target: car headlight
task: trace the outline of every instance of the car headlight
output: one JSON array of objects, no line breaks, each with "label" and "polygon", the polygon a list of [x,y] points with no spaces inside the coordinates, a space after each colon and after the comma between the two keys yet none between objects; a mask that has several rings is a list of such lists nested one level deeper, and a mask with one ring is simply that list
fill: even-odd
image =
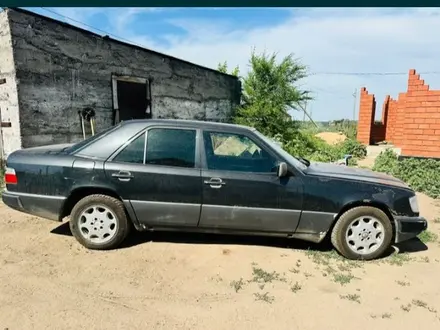
[{"label": "car headlight", "polygon": [[411,209],[414,213],[419,213],[419,208],[417,198],[417,196],[415,195],[411,197],[410,196],[409,201]]}]

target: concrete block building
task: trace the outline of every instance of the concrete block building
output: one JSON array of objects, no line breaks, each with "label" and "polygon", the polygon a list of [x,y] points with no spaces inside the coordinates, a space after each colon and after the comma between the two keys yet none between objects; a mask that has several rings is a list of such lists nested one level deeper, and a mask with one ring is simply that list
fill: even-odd
[{"label": "concrete block building", "polygon": [[229,121],[235,106],[239,104],[241,89],[239,80],[235,77],[163,54],[116,40],[46,17],[25,10],[8,8],[0,13],[0,106],[1,128],[0,149],[3,157],[17,149],[55,143],[71,143],[83,139],[78,112],[89,107],[95,110],[96,132],[124,120],[143,118],[172,118],[217,121]]}]

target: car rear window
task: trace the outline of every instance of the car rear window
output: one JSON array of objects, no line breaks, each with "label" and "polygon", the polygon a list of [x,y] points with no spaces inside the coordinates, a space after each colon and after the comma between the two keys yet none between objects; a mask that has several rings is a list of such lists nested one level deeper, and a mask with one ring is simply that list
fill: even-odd
[{"label": "car rear window", "polygon": [[85,146],[99,139],[108,133],[118,128],[120,126],[118,125],[116,126],[112,126],[82,141],[75,144],[67,149],[66,150],[67,153],[73,153],[79,150]]},{"label": "car rear window", "polygon": [[141,122],[126,124],[120,124],[110,129],[105,132],[100,133],[100,136],[92,140],[80,149],[78,147],[76,155],[83,156],[96,159],[107,159],[117,150],[129,140],[134,136],[138,134],[141,130],[145,129],[145,123],[141,121]]}]

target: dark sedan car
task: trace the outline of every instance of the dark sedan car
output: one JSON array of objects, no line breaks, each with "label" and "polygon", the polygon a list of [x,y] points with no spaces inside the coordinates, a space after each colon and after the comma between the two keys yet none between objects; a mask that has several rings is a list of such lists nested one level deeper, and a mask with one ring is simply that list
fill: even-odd
[{"label": "dark sedan car", "polygon": [[2,196],[4,203],[17,210],[57,221],[69,216],[71,232],[81,244],[90,249],[115,249],[126,237],[132,224],[138,230],[167,230],[238,234],[268,235],[301,239],[319,243],[329,234],[334,247],[344,256],[351,259],[373,259],[381,256],[391,244],[412,238],[428,227],[426,220],[420,216],[415,193],[403,182],[393,177],[367,170],[322,163],[313,163],[301,158],[296,158],[286,152],[276,143],[252,128],[237,125],[181,120],[135,120],[122,123],[75,145],[56,145],[25,149],[14,152],[8,157],[5,179],[7,189]]}]

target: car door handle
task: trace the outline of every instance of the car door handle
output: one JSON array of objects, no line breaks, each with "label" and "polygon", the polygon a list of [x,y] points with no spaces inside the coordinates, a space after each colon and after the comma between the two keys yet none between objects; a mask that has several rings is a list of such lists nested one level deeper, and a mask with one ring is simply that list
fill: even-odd
[{"label": "car door handle", "polygon": [[130,172],[126,171],[120,171],[116,173],[111,174],[113,175],[111,176],[114,177],[118,179],[120,181],[125,181],[123,182],[130,181],[133,176]]},{"label": "car door handle", "polygon": [[204,183],[211,186],[211,188],[217,188],[215,189],[222,188],[220,187],[226,184],[226,183],[221,180],[223,179],[217,178],[212,178],[209,180],[205,180]]}]

